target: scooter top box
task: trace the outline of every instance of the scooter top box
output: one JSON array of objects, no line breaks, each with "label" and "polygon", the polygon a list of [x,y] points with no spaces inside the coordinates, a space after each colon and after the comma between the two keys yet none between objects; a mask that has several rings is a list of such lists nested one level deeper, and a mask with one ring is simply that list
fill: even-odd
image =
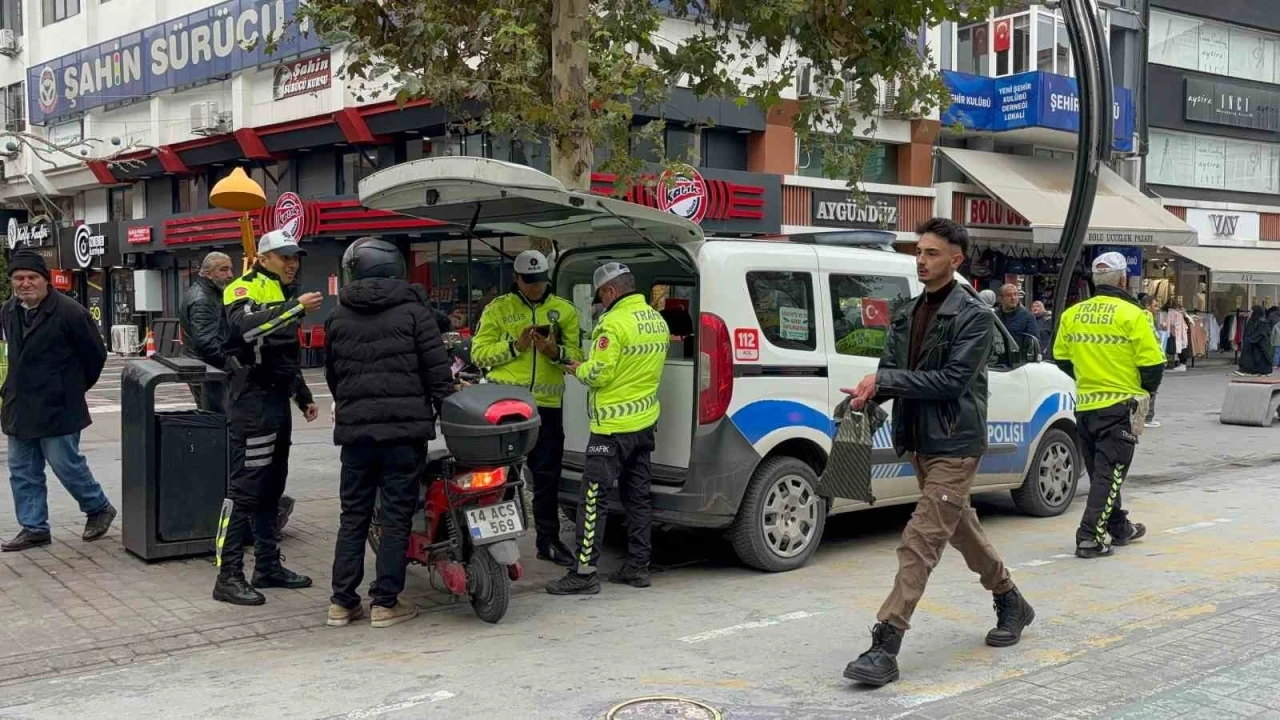
[{"label": "scooter top box", "polygon": [[478,384],[463,389],[443,400],[440,423],[447,447],[459,465],[497,467],[511,464],[524,458],[531,452],[536,442],[540,420],[532,392],[522,387],[497,384]]}]

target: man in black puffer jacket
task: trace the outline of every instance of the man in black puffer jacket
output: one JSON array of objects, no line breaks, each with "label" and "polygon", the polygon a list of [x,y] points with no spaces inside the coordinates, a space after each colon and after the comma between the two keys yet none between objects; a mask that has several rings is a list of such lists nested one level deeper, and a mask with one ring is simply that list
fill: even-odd
[{"label": "man in black puffer jacket", "polygon": [[406,553],[412,518],[419,501],[419,479],[423,469],[427,440],[434,438],[436,410],[442,400],[453,391],[452,366],[433,311],[426,306],[423,288],[407,283],[405,260],[394,244],[372,238],[360,238],[347,249],[342,261],[346,283],[339,294],[339,306],[326,323],[326,379],[335,401],[334,443],[341,446],[341,520],[334,553],[333,590],[327,624],[340,627],[363,615],[358,590],[363,578],[364,550],[377,494],[381,490],[381,539],[376,566],[378,575],[370,590],[373,627],[389,627],[416,616],[417,608],[397,600],[405,582]]}]

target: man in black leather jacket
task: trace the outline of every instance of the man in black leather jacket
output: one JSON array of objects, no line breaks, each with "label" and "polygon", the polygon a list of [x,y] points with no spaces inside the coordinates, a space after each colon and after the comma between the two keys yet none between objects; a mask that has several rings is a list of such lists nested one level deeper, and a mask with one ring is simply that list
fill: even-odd
[{"label": "man in black leather jacket", "polygon": [[[180,323],[184,338],[183,353],[218,369],[225,369],[226,361],[223,345],[228,336],[228,325],[224,311],[223,290],[234,276],[231,259],[222,252],[210,252],[203,260],[199,275],[185,293],[179,312]],[[191,385],[190,389],[198,407],[203,410],[225,414],[225,403],[222,393],[206,392],[202,385]]]},{"label": "man in black leather jacket", "polygon": [[892,591],[878,613],[870,649],[845,668],[844,677],[878,687],[898,679],[897,655],[905,632],[931,572],[948,542],[961,552],[968,567],[979,574],[984,587],[994,595],[998,623],[985,639],[994,648],[1015,645],[1035,613],[1019,593],[1002,561],[985,536],[968,497],[987,443],[988,358],[995,333],[996,315],[969,286],[958,282],[954,275],[971,248],[967,230],[951,220],[936,217],[920,226],[917,248],[917,273],[926,291],[895,313],[877,373],[865,377],[856,388],[844,390],[853,396],[853,409],[860,409],[869,401],[892,402],[893,444],[899,455],[910,453],[922,494],[897,551],[899,567]]}]

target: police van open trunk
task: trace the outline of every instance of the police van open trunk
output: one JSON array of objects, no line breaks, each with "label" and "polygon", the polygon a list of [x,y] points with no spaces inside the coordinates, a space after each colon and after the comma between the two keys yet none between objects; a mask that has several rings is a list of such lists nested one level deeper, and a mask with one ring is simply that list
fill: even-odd
[{"label": "police van open trunk", "polygon": [[[677,494],[697,469],[694,448],[713,450],[714,446],[694,442],[719,424],[728,408],[734,375],[728,331],[723,321],[699,313],[696,253],[704,238],[699,226],[669,213],[615,199],[565,189],[559,181],[530,167],[475,157],[444,157],[408,162],[376,173],[359,183],[362,205],[435,221],[457,227],[459,236],[490,245],[501,239],[510,247],[516,239],[545,238],[554,244],[552,291],[574,304],[578,312],[583,353],[589,353],[592,329],[601,309],[593,306],[592,272],[602,263],[616,260],[628,265],[637,279],[637,287],[668,322],[672,338],[659,392],[661,415],[657,427],[657,446],[652,456],[656,519],[687,525],[727,526],[734,512],[727,504],[715,515],[716,503],[725,501],[714,482],[693,497]],[[567,377],[564,400],[565,461],[562,497],[572,503],[580,480],[588,437],[587,388]],[[741,455],[745,465],[752,462],[748,454]]]}]

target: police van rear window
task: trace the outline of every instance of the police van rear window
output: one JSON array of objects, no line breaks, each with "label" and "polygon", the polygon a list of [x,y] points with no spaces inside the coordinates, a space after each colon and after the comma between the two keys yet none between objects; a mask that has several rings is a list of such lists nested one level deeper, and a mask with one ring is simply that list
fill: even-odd
[{"label": "police van rear window", "polygon": [[764,337],[771,344],[781,349],[816,351],[816,336],[812,274],[805,272],[773,272],[757,271],[746,273],[746,283],[754,311]]}]

